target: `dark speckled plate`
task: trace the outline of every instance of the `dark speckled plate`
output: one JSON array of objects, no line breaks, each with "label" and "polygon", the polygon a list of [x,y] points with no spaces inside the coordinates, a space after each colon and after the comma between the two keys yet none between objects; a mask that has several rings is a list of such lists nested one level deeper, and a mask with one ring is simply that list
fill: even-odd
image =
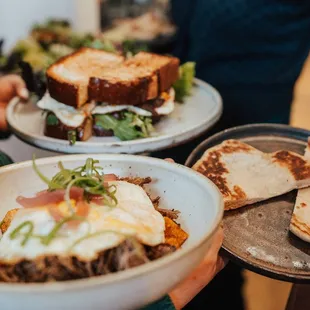
[{"label": "dark speckled plate", "polygon": [[[296,196],[296,190],[282,196],[225,213],[224,226],[225,237],[223,248],[232,259],[243,267],[263,275],[277,279],[297,283],[310,283],[310,244],[302,241],[289,232],[289,224]],[[272,152],[283,149],[303,154],[307,139],[310,135],[309,131],[298,129],[283,125],[263,124],[236,127],[223,131],[207,139],[194,150],[186,162],[186,166],[192,166],[203,154],[205,150],[228,139],[237,139],[249,144],[265,152]]]}]

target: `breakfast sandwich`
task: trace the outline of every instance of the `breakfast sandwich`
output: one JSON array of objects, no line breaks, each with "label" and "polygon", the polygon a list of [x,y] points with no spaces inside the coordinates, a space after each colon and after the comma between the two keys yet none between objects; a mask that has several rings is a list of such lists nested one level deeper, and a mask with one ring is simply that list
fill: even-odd
[{"label": "breakfast sandwich", "polygon": [[243,206],[251,204],[284,194],[294,189],[298,189],[310,186],[310,164],[306,159],[295,153],[287,151],[279,151],[272,153],[264,153],[245,143],[235,140],[226,140],[220,144],[209,149],[204,153],[202,157],[192,168],[201,173],[211,180],[219,189],[224,199],[225,206],[225,210],[237,209]]},{"label": "breakfast sandwich", "polygon": [[152,125],[157,122],[164,116],[171,114],[174,109],[175,92],[172,87],[179,77],[179,59],[172,57],[141,52],[126,61],[122,56],[89,48],[82,48],[76,52],[61,59],[48,68],[46,73],[47,79],[47,93],[37,104],[39,108],[47,111],[46,117],[45,134],[51,137],[62,139],[68,139],[72,143],[89,139],[92,135],[99,136],[116,136],[122,140],[130,140],[149,136],[153,129]]}]

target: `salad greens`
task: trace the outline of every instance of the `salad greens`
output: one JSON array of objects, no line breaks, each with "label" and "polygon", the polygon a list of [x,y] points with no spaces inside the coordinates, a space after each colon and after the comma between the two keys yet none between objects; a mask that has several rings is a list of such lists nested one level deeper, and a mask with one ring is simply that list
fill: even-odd
[{"label": "salad greens", "polygon": [[68,140],[70,144],[70,145],[74,145],[76,143],[77,139],[77,134],[76,130],[69,130],[68,133]]},{"label": "salad greens", "polygon": [[140,116],[130,112],[123,112],[120,121],[111,115],[95,115],[95,125],[107,130],[112,130],[114,133],[114,135],[123,141],[129,140],[133,140],[139,138],[145,138],[150,136],[154,129],[152,125],[152,120],[150,117],[146,117]]},{"label": "salad greens", "polygon": [[46,119],[46,122],[48,126],[57,126],[59,123],[59,121],[55,114],[50,113],[50,115],[49,113]]},{"label": "salad greens", "polygon": [[174,83],[173,87],[175,91],[176,99],[176,101],[181,102],[183,102],[185,97],[190,95],[192,90],[194,78],[195,76],[195,68],[196,64],[193,62],[187,62],[180,66],[179,72],[180,78]]}]

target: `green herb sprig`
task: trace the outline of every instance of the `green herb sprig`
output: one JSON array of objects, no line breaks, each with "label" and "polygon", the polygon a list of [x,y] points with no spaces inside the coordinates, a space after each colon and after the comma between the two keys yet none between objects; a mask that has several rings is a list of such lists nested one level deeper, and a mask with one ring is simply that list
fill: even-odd
[{"label": "green herb sprig", "polygon": [[[39,238],[42,244],[46,246],[48,246],[57,235],[61,228],[68,222],[75,220],[81,221],[86,221],[86,218],[77,216],[76,215],[72,215],[63,219],[59,222],[55,224],[52,230],[46,235],[37,235],[33,234],[34,228],[34,224],[30,221],[26,221],[21,224],[13,230],[10,234],[10,238],[11,240],[15,239],[20,235],[24,236],[24,237],[21,243],[22,247],[23,245],[24,247],[31,237],[34,238]],[[23,227],[28,227],[28,231],[24,233],[21,231],[25,228]]]},{"label": "green herb sprig", "polygon": [[65,197],[64,197],[67,204],[70,209],[73,210],[70,199],[70,190],[73,186],[82,188],[84,191],[84,197],[87,201],[91,195],[97,195],[101,196],[104,201],[106,205],[112,207],[117,205],[117,199],[115,195],[116,191],[115,186],[105,186],[104,179],[104,175],[98,171],[102,170],[102,167],[98,166],[99,161],[89,158],[87,159],[85,164],[79,167],[72,170],[64,168],[63,164],[61,162],[57,163],[60,170],[51,180],[42,174],[38,168],[35,162],[35,157],[33,157],[33,167],[36,172],[43,182],[45,182],[48,186],[48,190],[51,191],[59,189],[66,189]]},{"label": "green herb sprig", "polygon": [[132,140],[140,138],[144,138],[149,137],[154,130],[152,124],[152,120],[150,117],[146,117],[140,116],[130,112],[124,112],[121,119],[119,120],[112,116],[107,114],[101,115],[95,115],[95,124],[98,126],[103,128],[107,130],[112,130],[114,133],[114,135],[123,141]]}]

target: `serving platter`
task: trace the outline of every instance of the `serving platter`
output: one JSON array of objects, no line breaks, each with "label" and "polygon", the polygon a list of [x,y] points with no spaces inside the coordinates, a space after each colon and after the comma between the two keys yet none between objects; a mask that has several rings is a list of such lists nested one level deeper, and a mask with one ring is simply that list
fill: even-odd
[{"label": "serving platter", "polygon": [[147,138],[129,141],[121,141],[117,138],[113,137],[93,137],[89,140],[84,142],[76,142],[73,146],[67,141],[44,136],[44,117],[41,110],[39,110],[34,102],[22,103],[17,99],[12,100],[8,106],[6,115],[8,123],[13,133],[20,139],[27,143],[40,148],[61,153],[141,153],[154,151],[164,149],[184,143],[198,136],[215,124],[220,117],[222,112],[222,100],[218,92],[210,85],[195,78],[195,85],[191,96],[187,97],[182,104],[176,103],[176,108],[172,114],[159,122],[155,127],[155,136]]},{"label": "serving platter", "polygon": [[[289,226],[297,191],[294,191],[281,196],[232,211],[226,212],[223,220],[225,237],[223,245],[224,252],[235,262],[251,271],[280,280],[296,283],[310,283],[310,245],[289,232]],[[249,144],[265,152],[273,152],[282,149],[304,154],[307,139],[310,135],[309,131],[290,127],[285,125],[267,124],[258,124],[236,127],[223,131],[209,138],[200,144],[191,154],[187,160],[186,165],[192,167],[206,150],[228,139],[236,139]]]}]

